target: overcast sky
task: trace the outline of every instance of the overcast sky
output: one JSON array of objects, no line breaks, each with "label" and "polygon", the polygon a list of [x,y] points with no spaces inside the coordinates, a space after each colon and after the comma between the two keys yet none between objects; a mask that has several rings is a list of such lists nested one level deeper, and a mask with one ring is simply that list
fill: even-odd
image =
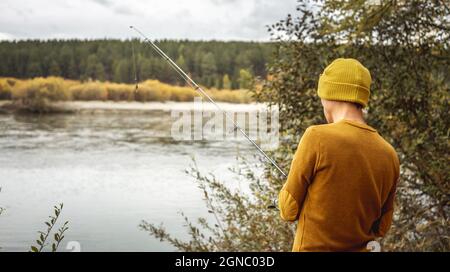
[{"label": "overcast sky", "polygon": [[249,40],[269,41],[266,25],[271,24],[285,18],[288,13],[295,13],[296,0],[129,0],[0,0],[0,39],[22,39],[37,38],[41,39],[56,38],[117,38],[122,39],[134,37],[128,26],[132,24],[138,27],[150,38],[192,39]]}]

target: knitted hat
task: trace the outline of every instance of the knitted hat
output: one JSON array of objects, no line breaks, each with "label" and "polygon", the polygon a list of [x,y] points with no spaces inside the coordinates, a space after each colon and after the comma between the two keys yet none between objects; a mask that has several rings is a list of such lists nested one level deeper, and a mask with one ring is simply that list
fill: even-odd
[{"label": "knitted hat", "polygon": [[360,62],[355,59],[347,58],[338,58],[329,65],[320,76],[318,87],[318,94],[320,98],[331,100],[354,102],[360,104],[365,107],[368,103],[370,92],[371,76],[369,70],[363,66]]}]

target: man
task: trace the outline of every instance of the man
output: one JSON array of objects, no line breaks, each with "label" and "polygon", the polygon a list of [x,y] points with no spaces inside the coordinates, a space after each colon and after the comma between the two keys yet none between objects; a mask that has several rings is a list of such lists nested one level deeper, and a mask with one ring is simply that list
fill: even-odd
[{"label": "man", "polygon": [[279,195],[279,206],[282,219],[289,221],[299,220],[293,247],[293,251],[365,251],[368,242],[377,237],[384,236],[391,224],[393,212],[393,205],[396,186],[399,175],[399,161],[396,153],[392,146],[379,135],[376,130],[365,123],[363,116],[362,108],[367,106],[370,93],[371,76],[368,70],[356,60],[339,58],[332,62],[324,71],[319,80],[318,91],[328,124],[312,126],[305,131],[294,156],[287,180]]}]

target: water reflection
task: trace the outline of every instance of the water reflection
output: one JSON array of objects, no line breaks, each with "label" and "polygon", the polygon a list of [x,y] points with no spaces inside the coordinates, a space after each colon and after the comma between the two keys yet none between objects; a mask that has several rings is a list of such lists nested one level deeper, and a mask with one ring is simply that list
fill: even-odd
[{"label": "water reflection", "polygon": [[198,189],[193,180],[184,173],[194,155],[202,171],[215,173],[224,180],[232,180],[228,167],[236,164],[235,159],[238,149],[241,155],[255,154],[253,149],[246,141],[206,141],[194,142],[174,141],[170,136],[171,117],[169,112],[162,110],[141,112],[81,114],[35,115],[0,115],[0,185],[2,189],[0,196],[0,206],[6,207],[6,212],[0,216],[0,246],[3,251],[19,250],[25,252],[36,238],[36,231],[44,228],[43,222],[51,211],[52,205],[64,202],[63,220],[70,220],[70,228],[66,236],[66,241],[79,241],[83,250],[173,250],[170,246],[161,243],[138,230],[137,226],[142,219],[152,222],[164,222],[167,229],[180,237],[186,237],[183,222],[178,212],[182,210],[189,216],[195,217],[207,215]]}]

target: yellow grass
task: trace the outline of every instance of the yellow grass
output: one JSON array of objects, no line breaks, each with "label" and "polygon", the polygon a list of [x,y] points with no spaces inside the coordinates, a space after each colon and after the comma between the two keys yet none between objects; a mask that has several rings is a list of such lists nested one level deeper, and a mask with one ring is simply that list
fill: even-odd
[{"label": "yellow grass", "polygon": [[[158,80],[147,80],[140,83],[137,92],[134,84],[122,84],[107,82],[99,82],[95,81],[85,82],[64,79],[59,77],[52,77],[42,78],[38,78],[28,79],[24,80],[12,78],[0,78],[0,100],[18,100],[25,104],[35,103],[40,104],[55,101],[68,101],[75,100],[88,101],[97,100],[104,101],[108,100],[113,101],[138,101],[142,102],[153,101],[192,101],[195,97],[200,95],[196,91],[189,87],[181,86],[175,86],[159,82]],[[244,103],[251,102],[251,96],[247,90],[228,90],[204,89],[210,96],[217,101],[236,103]]]}]

